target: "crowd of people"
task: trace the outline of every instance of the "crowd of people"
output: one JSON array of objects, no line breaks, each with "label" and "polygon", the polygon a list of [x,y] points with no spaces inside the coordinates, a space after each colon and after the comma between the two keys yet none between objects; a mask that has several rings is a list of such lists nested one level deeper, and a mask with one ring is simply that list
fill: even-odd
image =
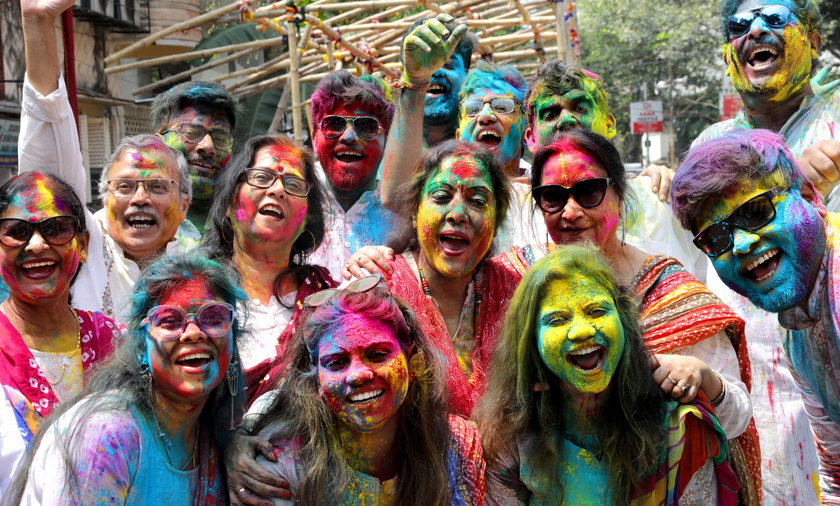
[{"label": "crowd of people", "polygon": [[447,14],[417,21],[402,40],[403,75],[397,84],[340,70],[323,77],[312,96],[312,150],[279,134],[233,139],[240,104],[221,85],[189,81],[164,91],[152,102],[150,133],[124,138],[107,160],[97,187],[102,210],[90,213],[77,128],[63,81],[53,22],[73,1],[21,0],[27,71],[23,91],[18,175],[0,186],[0,274],[8,296],[0,305],[0,492],[3,504],[418,504],[840,505],[840,216],[840,129],[840,85],[815,67],[821,44],[819,10],[812,0],[722,0],[723,59],[745,106],[736,118],[707,127],[677,168],[650,166],[641,177],[628,178],[617,148],[606,84],[597,74],[555,60],[544,62],[530,82],[517,69],[472,57],[478,39]]}]

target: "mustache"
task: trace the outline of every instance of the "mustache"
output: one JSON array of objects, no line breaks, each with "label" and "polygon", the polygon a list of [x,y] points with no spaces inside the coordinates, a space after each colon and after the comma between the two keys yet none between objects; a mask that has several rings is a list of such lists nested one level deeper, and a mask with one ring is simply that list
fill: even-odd
[{"label": "mustache", "polygon": [[132,205],[125,211],[124,216],[128,217],[134,214],[146,214],[152,217],[159,222],[160,216],[158,212],[150,205]]},{"label": "mustache", "polygon": [[778,49],[781,53],[784,49],[784,41],[779,39],[771,34],[765,34],[757,39],[747,41],[741,48],[740,52],[744,54],[748,53],[753,47],[763,45],[769,45]]}]

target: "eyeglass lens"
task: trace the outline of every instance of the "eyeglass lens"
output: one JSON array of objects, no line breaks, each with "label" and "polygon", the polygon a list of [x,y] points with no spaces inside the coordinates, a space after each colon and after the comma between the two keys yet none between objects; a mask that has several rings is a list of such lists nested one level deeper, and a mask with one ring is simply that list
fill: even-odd
[{"label": "eyeglass lens", "polygon": [[756,17],[760,16],[767,25],[772,28],[781,28],[785,26],[790,22],[791,12],[787,6],[781,5],[771,5],[758,10],[743,11],[735,14],[729,18],[728,28],[731,36],[736,37],[742,36],[749,31]]},{"label": "eyeglass lens", "polygon": [[501,114],[509,114],[515,109],[516,103],[512,98],[504,97],[498,97],[487,102],[477,99],[473,99],[465,101],[462,104],[465,115],[471,117],[480,114],[484,107],[484,105],[489,103],[493,112]]},{"label": "eyeglass lens", "polygon": [[570,188],[567,188],[560,185],[546,185],[535,189],[535,197],[540,208],[544,211],[550,213],[558,212],[565,207],[570,194],[581,207],[590,208],[600,205],[605,196],[607,188],[610,182],[609,178],[592,178],[579,181]]},{"label": "eyeglass lens", "polygon": [[126,198],[132,197],[136,192],[139,184],[142,183],[146,192],[150,195],[156,197],[160,197],[170,195],[173,190],[174,182],[168,179],[157,178],[151,179],[141,179],[120,178],[108,180],[108,188],[119,197]]},{"label": "eyeglass lens", "polygon": [[222,130],[208,130],[204,127],[200,125],[190,124],[181,124],[175,130],[185,141],[194,144],[198,144],[209,133],[215,147],[220,150],[229,151],[232,146],[232,137],[230,133]]},{"label": "eyeglass lens", "polygon": [[220,303],[210,303],[201,306],[196,312],[189,314],[180,307],[172,306],[160,306],[150,312],[150,325],[155,331],[156,336],[164,340],[173,340],[179,338],[186,329],[190,321],[195,321],[201,331],[210,337],[218,338],[228,334],[231,328],[233,320],[233,310],[229,305]]},{"label": "eyeglass lens", "polygon": [[78,220],[72,216],[56,216],[33,223],[22,219],[10,218],[0,220],[0,242],[8,247],[19,247],[29,243],[36,227],[45,241],[56,246],[67,244],[75,237],[78,227]]},{"label": "eyeglass lens", "polygon": [[372,140],[377,136],[380,128],[379,122],[376,118],[364,116],[347,117],[341,116],[325,116],[321,122],[321,127],[327,137],[331,138],[341,135],[345,130],[348,122],[352,125],[354,130],[358,136],[366,140]]},{"label": "eyeglass lens", "polygon": [[382,274],[374,274],[374,275],[363,277],[349,284],[344,289],[326,289],[308,296],[304,301],[305,306],[310,307],[316,307],[321,305],[328,301],[337,293],[341,291],[360,292],[366,292],[376,287],[382,281]]},{"label": "eyeglass lens", "polygon": [[770,196],[765,192],[744,203],[733,212],[729,217],[714,224],[701,231],[694,239],[695,244],[703,250],[707,255],[718,256],[730,248],[733,242],[732,226],[751,231],[756,230],[770,223],[775,217],[775,208]]},{"label": "eyeglass lens", "polygon": [[311,187],[310,183],[300,178],[289,175],[280,175],[268,170],[256,168],[250,168],[246,170],[246,181],[252,186],[260,188],[268,188],[272,186],[278,178],[280,178],[285,192],[290,195],[301,197],[306,197]]}]

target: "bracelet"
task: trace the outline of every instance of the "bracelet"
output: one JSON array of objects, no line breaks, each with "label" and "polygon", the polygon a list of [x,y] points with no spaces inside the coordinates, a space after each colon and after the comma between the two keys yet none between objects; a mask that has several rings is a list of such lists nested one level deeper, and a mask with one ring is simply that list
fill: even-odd
[{"label": "bracelet", "polygon": [[404,77],[401,80],[394,84],[394,88],[401,89],[406,89],[418,91],[426,91],[430,85],[430,82],[420,85],[407,82]]},{"label": "bracelet", "polygon": [[718,407],[722,403],[725,397],[726,393],[726,383],[721,375],[715,371],[713,371],[718,378],[721,382],[722,390],[720,394],[714,399],[710,401],[713,407]]}]

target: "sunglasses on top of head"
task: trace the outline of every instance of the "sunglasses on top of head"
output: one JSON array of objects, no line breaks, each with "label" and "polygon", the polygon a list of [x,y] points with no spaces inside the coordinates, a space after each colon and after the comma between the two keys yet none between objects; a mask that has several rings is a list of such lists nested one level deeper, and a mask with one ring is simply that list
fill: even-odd
[{"label": "sunglasses on top of head", "polygon": [[570,187],[550,184],[537,187],[532,189],[532,195],[539,208],[547,213],[553,214],[562,211],[571,195],[579,206],[586,208],[593,208],[599,206],[604,200],[607,188],[614,184],[612,178],[592,178],[579,181]]},{"label": "sunglasses on top of head", "polygon": [[776,29],[782,28],[791,22],[793,14],[786,5],[770,5],[736,13],[729,18],[728,23],[728,30],[731,37],[736,38],[743,36],[749,31],[755,19],[759,17],[765,22],[768,27]]},{"label": "sunglasses on top of head", "polygon": [[367,116],[345,116],[332,115],[323,117],[320,123],[320,127],[326,138],[334,138],[342,135],[345,130],[348,123],[352,125],[353,129],[359,137],[365,140],[372,140],[377,137],[381,128],[378,118]]},{"label": "sunglasses on top of head", "polygon": [[693,241],[695,245],[710,257],[714,258],[731,249],[733,244],[733,227],[748,231],[755,231],[769,224],[777,215],[772,199],[787,189],[780,187],[776,187],[759,194],[742,204],[729,216],[710,225],[697,234]]}]

